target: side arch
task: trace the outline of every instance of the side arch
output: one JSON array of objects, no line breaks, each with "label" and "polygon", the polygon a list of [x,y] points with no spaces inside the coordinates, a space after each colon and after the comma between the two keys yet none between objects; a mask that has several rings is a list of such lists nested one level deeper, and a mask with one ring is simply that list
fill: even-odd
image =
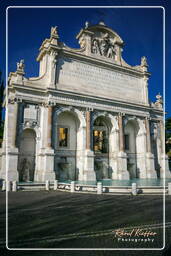
[{"label": "side arch", "polygon": [[34,181],[35,166],[36,150],[36,133],[34,129],[29,128],[25,128],[22,133],[20,138],[19,149],[18,167],[19,177],[19,181],[22,181],[26,182],[30,181]]}]

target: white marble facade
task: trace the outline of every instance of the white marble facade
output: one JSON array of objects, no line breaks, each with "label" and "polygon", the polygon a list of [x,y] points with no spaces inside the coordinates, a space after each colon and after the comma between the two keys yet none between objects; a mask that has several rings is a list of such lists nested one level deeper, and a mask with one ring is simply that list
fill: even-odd
[{"label": "white marble facade", "polygon": [[40,48],[40,52],[36,60],[40,62],[39,77],[31,78],[25,78],[23,59],[17,65],[17,71],[9,73],[8,102],[6,125],[6,130],[4,134],[4,139],[1,151],[1,167],[0,178],[5,179],[7,170],[8,179],[23,181],[68,180],[93,181],[104,179],[115,179],[120,180],[136,178],[146,178],[150,179],[163,178],[165,173],[166,177],[171,177],[165,154],[162,99],[159,94],[155,103],[149,103],[148,94],[148,80],[150,76],[146,58],[142,57],[139,65],[133,67],[127,64],[122,57],[123,42],[119,35],[101,22],[97,25],[91,26],[87,23],[77,36],[80,45],[80,49],[74,49],[67,46],[59,40],[58,31],[56,27],[51,28],[50,38],[44,40]]}]

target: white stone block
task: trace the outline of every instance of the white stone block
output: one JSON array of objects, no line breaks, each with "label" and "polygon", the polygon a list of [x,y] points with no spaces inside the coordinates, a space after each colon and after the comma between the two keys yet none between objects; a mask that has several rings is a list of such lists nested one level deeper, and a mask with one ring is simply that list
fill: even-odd
[{"label": "white stone block", "polygon": [[11,181],[7,181],[6,186],[7,191],[11,191]]},{"label": "white stone block", "polygon": [[71,192],[72,194],[75,190],[75,182],[73,181],[71,181],[71,185],[70,190],[71,188]]},{"label": "white stone block", "polygon": [[[17,169],[18,163],[18,149],[16,148],[9,148],[8,151],[8,158],[6,152],[3,152],[2,159],[2,164],[1,169],[0,178],[5,179],[6,179],[6,168],[8,172],[8,180],[13,181],[17,180],[18,182],[18,173]],[[8,165],[6,165],[7,163],[7,159],[8,161]]]},{"label": "white stone block", "polygon": [[102,194],[103,190],[103,187],[101,182],[98,182],[97,185],[97,194]]},{"label": "white stone block", "polygon": [[132,195],[137,195],[137,184],[136,183],[132,183]]},{"label": "white stone block", "polygon": [[7,181],[3,180],[2,185],[2,191],[5,191],[6,189],[6,182]]},{"label": "white stone block", "polygon": [[171,170],[170,172],[169,167],[168,156],[165,154],[164,153],[161,157],[161,167],[160,174],[160,178],[171,178]]},{"label": "white stone block", "polygon": [[48,192],[50,188],[50,181],[48,180],[46,180],[45,184],[45,188]]},{"label": "white stone block", "polygon": [[168,183],[168,195],[171,195],[171,183]]},{"label": "white stone block", "polygon": [[146,156],[147,172],[147,178],[157,179],[157,172],[155,171],[154,162],[154,155],[152,153],[148,152],[147,151]]},{"label": "white stone block", "polygon": [[127,154],[124,152],[120,151],[118,154],[118,169],[117,167],[118,175],[118,179],[121,180],[128,180],[130,179],[128,170],[127,169]]},{"label": "white stone block", "polygon": [[[96,174],[94,170],[94,152],[89,150],[86,150],[85,155],[85,163],[83,175],[83,180],[86,181],[96,181]],[[82,178],[80,177],[79,177],[80,179]]]},{"label": "white stone block", "polygon": [[54,190],[57,190],[58,188],[58,180],[54,180]]},{"label": "white stone block", "polygon": [[43,163],[42,176],[42,181],[46,181],[47,179],[48,177],[48,180],[53,181],[54,181],[56,177],[55,178],[54,165],[54,150],[52,149],[46,149],[45,154],[42,159]]},{"label": "white stone block", "polygon": [[12,191],[15,192],[17,191],[17,181],[13,181],[12,184]]}]

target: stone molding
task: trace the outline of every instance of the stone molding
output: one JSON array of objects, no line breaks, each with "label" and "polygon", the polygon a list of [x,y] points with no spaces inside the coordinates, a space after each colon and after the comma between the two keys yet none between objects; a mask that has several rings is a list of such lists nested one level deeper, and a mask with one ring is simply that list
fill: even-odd
[{"label": "stone molding", "polygon": [[82,112],[83,111],[81,111],[77,108],[72,107],[72,106],[63,107],[65,106],[61,107],[60,107],[55,110],[54,111],[54,120],[56,117],[56,120],[60,113],[61,114],[63,112],[70,112],[77,116],[80,122],[80,127],[86,127],[86,121],[84,116]]}]

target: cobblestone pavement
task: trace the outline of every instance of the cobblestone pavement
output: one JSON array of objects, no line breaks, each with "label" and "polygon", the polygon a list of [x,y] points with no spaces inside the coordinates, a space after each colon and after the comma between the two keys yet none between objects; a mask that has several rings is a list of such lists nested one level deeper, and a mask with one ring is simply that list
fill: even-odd
[{"label": "cobblestone pavement", "polygon": [[[92,251],[92,248],[130,248],[134,247],[152,248],[156,247],[161,249],[163,240],[163,203],[162,196],[148,196],[142,195],[135,197],[128,195],[119,195],[115,196],[107,195],[83,194],[73,194],[65,192],[53,191],[42,191],[38,192],[25,192],[9,193],[9,248],[45,248],[49,251],[24,251],[24,255],[78,255],[165,255],[171,255],[169,252],[169,239],[171,236],[171,217],[169,213],[171,209],[171,198],[166,195],[166,248],[161,251],[152,250],[148,251],[133,250],[119,251],[96,250]],[[122,241],[115,237],[115,231],[119,228],[123,228],[128,232],[134,229],[150,230],[157,233],[153,243],[138,241],[135,245],[135,241]],[[1,201],[0,216],[0,227],[3,232],[3,237],[0,241],[0,248],[4,255],[23,255],[23,251],[13,251],[5,250],[4,246],[5,228],[5,193],[1,191],[0,196]],[[47,248],[91,248],[91,251],[78,251],[74,250],[60,251],[51,251]]]}]

